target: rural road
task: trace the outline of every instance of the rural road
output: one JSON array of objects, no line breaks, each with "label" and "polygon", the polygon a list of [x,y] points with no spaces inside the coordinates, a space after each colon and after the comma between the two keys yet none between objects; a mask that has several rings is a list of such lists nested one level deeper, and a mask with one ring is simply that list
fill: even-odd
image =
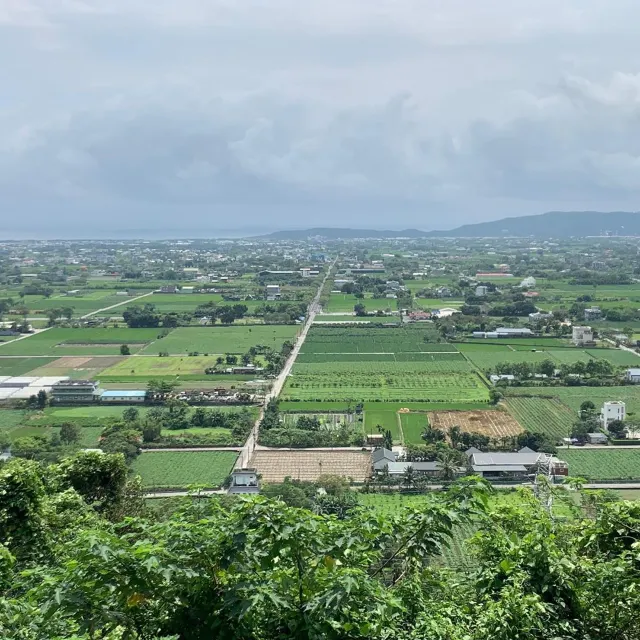
[{"label": "rural road", "polygon": [[[625,483],[619,484],[599,483],[585,484],[582,488],[589,489],[614,489],[619,490],[640,489],[640,483]],[[145,498],[153,498],[183,497],[195,494],[188,491],[166,491],[162,492],[157,492],[145,493]],[[199,492],[200,495],[209,495],[224,494],[227,492],[222,489],[206,489]],[[532,487],[534,485],[519,483],[508,485],[500,485],[499,490],[510,489],[515,487],[526,486]],[[439,490],[443,488],[443,485],[430,485],[430,490]]]},{"label": "rural road", "polygon": [[107,307],[93,311],[87,314],[83,315],[80,319],[85,319],[102,312],[110,310],[124,305],[129,304],[145,297],[153,295],[153,291],[136,297],[124,299],[123,301]]},{"label": "rural road", "polygon": [[259,425],[264,415],[264,411],[269,401],[273,398],[277,398],[280,393],[298,355],[316,315],[320,311],[319,301],[323,288],[331,273],[338,259],[337,255],[334,260],[328,268],[324,278],[319,286],[316,294],[309,306],[306,320],[301,332],[297,338],[293,349],[283,368],[274,381],[270,392],[266,394],[263,405],[260,410],[259,415],[247,439],[235,464],[235,468],[244,468],[248,466],[251,456],[257,445],[259,430]]},{"label": "rural road", "polygon": [[[52,327],[48,327],[43,329],[37,329],[32,333],[25,334],[17,338],[3,342],[0,342],[0,348],[5,345],[13,343],[17,341],[21,341],[38,334],[49,330]],[[14,356],[21,358],[24,356]],[[7,356],[10,357],[12,356]]]}]

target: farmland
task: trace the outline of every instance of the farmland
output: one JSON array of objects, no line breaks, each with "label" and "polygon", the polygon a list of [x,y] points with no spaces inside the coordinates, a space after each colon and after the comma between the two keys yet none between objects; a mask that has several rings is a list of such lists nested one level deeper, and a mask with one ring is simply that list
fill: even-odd
[{"label": "farmland", "polygon": [[370,312],[379,310],[384,311],[386,310],[393,311],[397,310],[397,300],[393,299],[380,298],[376,299],[369,297],[363,299],[359,299],[350,294],[332,293],[330,297],[328,306],[323,310],[327,313],[341,312],[353,312],[355,305],[361,303],[365,305],[366,310]]},{"label": "farmland", "polygon": [[566,461],[569,465],[570,476],[581,477],[591,480],[640,480],[640,449],[600,449],[588,450],[566,449],[559,450],[558,457]]},{"label": "farmland", "polygon": [[212,488],[219,487],[229,474],[237,457],[235,452],[207,451],[197,452],[162,452],[144,453],[137,458],[132,469],[141,476],[144,488],[167,489],[182,489],[194,484]]},{"label": "farmland", "polygon": [[4,355],[72,356],[79,355],[116,355],[120,353],[120,345],[125,344],[130,345],[131,351],[136,352],[148,343],[156,339],[162,330],[156,329],[139,329],[117,328],[100,329],[86,328],[81,329],[67,328],[53,328],[7,344],[0,344],[0,357]]},{"label": "farmland", "polygon": [[283,399],[344,401],[349,400],[427,401],[436,402],[475,402],[488,401],[488,391],[476,373],[469,370],[465,362],[406,363],[376,362],[374,372],[364,364],[349,362],[336,362],[321,364],[296,364],[283,392]]},{"label": "farmland", "polygon": [[142,351],[146,355],[152,355],[164,352],[171,354],[184,354],[195,351],[200,353],[219,354],[229,353],[242,354],[248,351],[250,347],[260,345],[267,346],[278,351],[286,340],[294,340],[299,327],[292,325],[248,325],[243,326],[183,327],[174,330],[166,337],[151,344]]},{"label": "farmland", "polygon": [[488,436],[492,438],[499,438],[517,435],[523,431],[522,426],[505,411],[487,410],[485,411],[440,411],[428,413],[429,421],[432,427],[448,432],[452,427],[457,426],[464,432],[476,433]]},{"label": "farmland", "polygon": [[56,358],[6,358],[0,357],[0,376],[21,376],[26,374],[37,367],[42,366],[54,361]]},{"label": "farmland", "polygon": [[[571,426],[575,422],[577,415],[557,398],[529,397],[514,396],[506,399],[505,403],[508,410],[521,425],[529,431],[543,433],[559,441],[570,433]],[[556,391],[556,389],[546,389],[546,391]]]},{"label": "farmland", "polygon": [[169,356],[165,357],[153,356],[143,356],[132,358],[128,358],[105,370],[100,375],[100,380],[104,382],[115,381],[132,381],[145,382],[151,378],[173,378],[179,376],[183,379],[194,380],[206,380],[212,378],[204,373],[207,367],[213,367],[217,361],[215,355],[209,356],[188,356]]}]

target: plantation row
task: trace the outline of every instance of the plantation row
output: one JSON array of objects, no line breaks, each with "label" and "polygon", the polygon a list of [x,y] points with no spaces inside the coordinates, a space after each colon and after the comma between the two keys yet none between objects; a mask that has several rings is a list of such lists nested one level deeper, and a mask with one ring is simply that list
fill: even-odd
[{"label": "plantation row", "polygon": [[335,361],[310,363],[298,362],[293,366],[292,379],[302,375],[320,375],[332,377],[342,375],[362,374],[367,375],[395,375],[408,374],[427,375],[451,372],[473,372],[473,369],[464,358],[460,357],[455,359],[447,358],[442,358],[427,360],[396,362],[386,361],[378,362],[373,366],[367,363],[348,361]]},{"label": "plantation row", "polygon": [[526,397],[509,397],[506,402],[508,410],[519,423],[527,430],[533,432],[543,433],[557,440],[567,437],[570,432],[572,424],[576,421],[576,416],[569,408],[556,398]]},{"label": "plantation row", "polygon": [[449,402],[488,402],[488,390],[477,375],[473,373],[441,373],[437,375],[417,371],[412,373],[404,372],[370,374],[354,371],[338,372],[327,369],[326,373],[300,373],[290,376],[283,392],[283,400],[306,400],[329,401],[351,400],[355,401],[378,400]]},{"label": "plantation row", "polygon": [[399,353],[306,353],[301,353],[296,360],[297,363],[321,363],[344,362],[419,362],[423,363],[438,362],[466,362],[461,354],[457,352],[425,352],[419,353],[401,352]]}]

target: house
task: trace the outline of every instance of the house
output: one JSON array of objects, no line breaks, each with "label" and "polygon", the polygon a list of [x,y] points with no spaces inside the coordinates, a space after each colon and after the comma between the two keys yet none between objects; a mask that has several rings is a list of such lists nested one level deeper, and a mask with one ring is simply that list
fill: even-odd
[{"label": "house", "polygon": [[309,268],[302,268],[301,267],[300,272],[301,277],[306,278],[312,277],[311,276],[311,269]]},{"label": "house", "polygon": [[626,378],[628,382],[635,383],[640,383],[640,368],[631,368],[626,371]]},{"label": "house", "polygon": [[606,445],[608,442],[608,437],[603,433],[593,432],[586,434],[589,444],[600,445]]},{"label": "house", "polygon": [[499,479],[522,480],[537,472],[540,467],[549,469],[553,476],[568,476],[568,464],[548,454],[532,451],[529,447],[525,447],[516,452],[467,452],[469,467],[474,473],[488,479]]},{"label": "house", "polygon": [[436,288],[436,293],[437,297],[441,298],[446,297],[450,297],[453,295],[451,289],[447,287],[443,286]]},{"label": "house", "polygon": [[396,291],[402,288],[399,282],[399,281],[388,280],[385,284],[386,287],[391,290]]},{"label": "house", "polygon": [[101,393],[100,402],[107,404],[141,404],[145,402],[147,395],[147,390],[106,390]]},{"label": "house", "polygon": [[457,309],[449,308],[444,308],[433,311],[433,315],[442,318],[446,317],[450,317],[455,314],[461,313],[461,311]]},{"label": "house", "polygon": [[179,292],[185,294],[193,294],[195,290],[195,287],[193,286],[183,286],[180,290]]},{"label": "house", "polygon": [[511,374],[499,374],[501,375],[492,374],[491,376],[490,374],[490,379],[491,383],[495,385],[498,382],[502,380],[509,381],[513,381],[515,380],[515,376]]},{"label": "house", "polygon": [[412,311],[407,314],[408,321],[413,322],[422,322],[430,320],[432,315],[429,311]]},{"label": "house", "polygon": [[377,447],[382,447],[384,443],[384,436],[381,434],[367,434],[366,437],[367,444]]},{"label": "house", "polygon": [[280,298],[281,295],[280,286],[276,284],[271,284],[266,286],[266,299],[269,301],[274,301]]},{"label": "house", "polygon": [[479,280],[490,278],[509,278],[514,276],[511,273],[503,272],[477,272],[475,277]]},{"label": "house", "polygon": [[71,379],[58,382],[52,386],[52,402],[59,404],[88,404],[98,401],[102,392],[99,388],[99,382],[90,380],[83,380]]},{"label": "house", "polygon": [[396,463],[396,454],[390,450],[384,448],[373,450],[372,457],[372,462],[373,468],[375,472],[380,471],[386,466],[390,463]]},{"label": "house", "polygon": [[160,288],[159,292],[162,293],[170,294],[174,294],[178,291],[176,285],[165,285]]},{"label": "house", "polygon": [[584,317],[585,321],[594,321],[599,320],[604,316],[602,311],[599,307],[593,306],[595,307],[588,308],[584,310]]},{"label": "house", "polygon": [[231,474],[231,483],[228,490],[228,493],[233,494],[256,494],[260,492],[258,473],[256,468],[240,468],[238,469],[234,469]]},{"label": "house", "polygon": [[533,335],[532,329],[524,328],[509,328],[501,327],[489,332],[475,331],[471,333],[474,338],[506,338],[529,337]]},{"label": "house", "polygon": [[481,285],[476,287],[475,291],[475,295],[478,297],[483,297],[487,295],[488,295],[489,291],[488,287],[483,285]]},{"label": "house", "polygon": [[607,429],[609,423],[615,421],[624,421],[626,416],[626,406],[624,402],[620,401],[609,401],[605,402],[601,410],[600,419],[603,425],[603,428]]},{"label": "house", "polygon": [[573,326],[572,329],[572,339],[573,343],[577,346],[586,346],[595,344],[593,337],[593,332],[590,326]]},{"label": "house", "polygon": [[78,289],[74,289],[76,290],[72,290],[66,291],[65,295],[68,297],[77,297],[81,295],[81,291]]},{"label": "house", "polygon": [[528,315],[529,323],[533,325],[539,325],[545,323],[553,318],[553,313],[535,312]]}]

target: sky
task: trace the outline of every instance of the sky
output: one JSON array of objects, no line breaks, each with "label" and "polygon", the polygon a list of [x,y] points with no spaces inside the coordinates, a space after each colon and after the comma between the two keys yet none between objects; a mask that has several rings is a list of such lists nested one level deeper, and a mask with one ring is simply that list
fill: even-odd
[{"label": "sky", "polygon": [[468,223],[555,210],[640,210],[640,49],[637,45],[640,4],[635,0],[119,0],[0,0],[0,237],[149,237],[233,235],[318,226],[445,229]]}]

